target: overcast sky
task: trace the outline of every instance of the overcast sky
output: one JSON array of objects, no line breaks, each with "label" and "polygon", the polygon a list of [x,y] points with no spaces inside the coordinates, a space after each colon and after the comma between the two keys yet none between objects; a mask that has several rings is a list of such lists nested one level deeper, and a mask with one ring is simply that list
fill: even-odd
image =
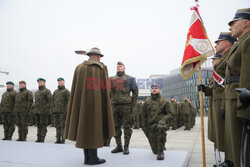
[{"label": "overcast sky", "polygon": [[[74,70],[77,65],[88,59],[87,56],[76,55],[74,51],[79,49],[88,50],[93,47],[99,47],[104,55],[104,59],[100,60],[108,66],[110,77],[116,73],[116,65],[117,61],[123,61],[126,67],[126,73],[138,78],[147,78],[152,74],[167,74],[172,70],[180,67],[184,50],[185,43],[192,12],[189,8],[195,4],[193,0],[100,0],[0,0],[0,70],[9,72],[10,75],[0,74],[0,84],[5,84],[6,81],[11,80],[16,83],[20,80],[26,80],[29,89],[33,89],[37,88],[36,78],[41,77],[47,79],[47,87],[53,91],[57,86],[57,77],[64,77],[66,81],[66,87],[70,89]],[[229,28],[227,24],[233,17],[238,8],[243,8],[250,7],[250,0],[200,0],[200,13],[210,39],[213,44],[221,31],[228,31]]]}]

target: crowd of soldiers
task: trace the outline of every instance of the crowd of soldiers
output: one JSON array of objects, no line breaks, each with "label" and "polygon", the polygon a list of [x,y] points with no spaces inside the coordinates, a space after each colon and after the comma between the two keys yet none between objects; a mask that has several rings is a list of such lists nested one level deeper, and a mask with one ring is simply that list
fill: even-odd
[{"label": "crowd of soldiers", "polygon": [[37,125],[37,138],[36,142],[44,142],[47,131],[47,127],[52,124],[56,129],[56,143],[64,143],[65,141],[63,135],[65,123],[67,106],[70,94],[68,90],[65,87],[64,83],[64,79],[60,77],[57,79],[58,83],[58,89],[56,89],[52,95],[49,89],[47,89],[45,85],[46,81],[44,78],[37,79],[38,89],[35,93],[34,99],[31,91],[26,88],[26,82],[23,80],[19,82],[19,90],[17,91],[14,90],[14,84],[11,80],[6,83],[7,87],[7,91],[3,93],[0,106],[0,120],[3,125],[4,129],[4,136],[3,140],[12,140],[12,137],[15,130],[15,124],[18,128],[18,137],[17,141],[26,141],[28,133],[28,125]]}]

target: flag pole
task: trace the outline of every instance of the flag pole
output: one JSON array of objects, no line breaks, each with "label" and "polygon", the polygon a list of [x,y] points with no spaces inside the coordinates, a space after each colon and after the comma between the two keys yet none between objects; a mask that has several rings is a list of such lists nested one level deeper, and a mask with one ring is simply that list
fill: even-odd
[{"label": "flag pole", "polygon": [[[204,129],[204,121],[203,106],[203,93],[201,89],[199,93],[200,103],[200,111],[201,127],[201,134],[202,150],[203,166],[204,167],[206,167],[206,163],[205,148],[205,144]],[[202,74],[201,63],[199,63],[199,85],[203,84],[202,83]]]}]

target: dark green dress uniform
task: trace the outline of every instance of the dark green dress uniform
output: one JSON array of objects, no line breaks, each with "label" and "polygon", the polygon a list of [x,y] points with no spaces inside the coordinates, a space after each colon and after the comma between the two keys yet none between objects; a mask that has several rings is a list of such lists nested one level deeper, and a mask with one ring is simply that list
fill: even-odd
[{"label": "dark green dress uniform", "polygon": [[69,90],[64,87],[66,86],[59,86],[57,87],[59,88],[54,91],[51,106],[51,110],[50,110],[53,117],[54,125],[56,129],[56,136],[57,140],[56,143],[64,143],[65,140],[63,136],[64,136],[65,119],[66,119],[67,106],[70,95],[70,94]]},{"label": "dark green dress uniform", "polygon": [[39,90],[36,91],[35,95],[34,112],[37,128],[37,142],[44,142],[45,137],[47,132],[48,120],[48,118],[50,115],[49,111],[52,98],[52,95],[49,89],[48,89],[44,86],[39,86]]},{"label": "dark green dress uniform", "polygon": [[184,100],[182,104],[183,118],[183,120],[185,127],[184,131],[185,130],[190,130],[191,128],[191,112],[192,110],[190,102],[189,102],[186,100]]},{"label": "dark green dress uniform", "polygon": [[[134,78],[128,75],[126,75],[124,71],[123,72],[119,72],[114,76],[110,78],[111,84],[111,101],[112,109],[115,125],[115,129],[116,135],[115,137],[117,146],[120,148],[122,147],[121,137],[122,133],[121,129],[122,125],[124,129],[124,139],[125,141],[124,148],[128,148],[130,141],[130,140],[132,133],[132,118],[131,120],[132,113],[132,109],[133,107],[136,103],[138,95],[138,90],[136,82]],[[131,91],[132,93],[132,98],[130,95]]]},{"label": "dark green dress uniform", "polygon": [[33,99],[32,92],[26,89],[26,88],[22,88],[18,90],[20,91],[16,93],[15,100],[14,112],[16,116],[16,124],[18,127],[18,132],[19,136],[18,141],[26,141],[27,136],[28,132],[28,120],[30,112],[31,105],[33,104]]},{"label": "dark green dress uniform", "polygon": [[[238,92],[234,89],[239,88],[245,88],[249,90],[250,88],[250,32],[245,33],[233,46],[229,52],[225,76],[226,83],[225,90],[225,122],[225,149],[227,153],[228,151],[228,156],[229,160],[233,161],[235,167],[240,167],[240,154],[242,135],[242,127],[243,129],[242,119],[250,120],[250,108],[242,110],[238,110],[237,107],[241,106],[238,96],[239,96]],[[248,144],[247,152],[248,152],[247,157],[250,157],[250,144]],[[248,138],[248,143],[250,143],[250,138]]]},{"label": "dark green dress uniform", "polygon": [[178,115],[179,115],[178,111],[178,107],[176,102],[175,101],[171,101],[170,103],[173,110],[173,122],[172,129],[175,130],[178,128]]},{"label": "dark green dress uniform", "polygon": [[154,154],[161,153],[162,153],[165,146],[166,138],[166,132],[170,127],[172,123],[173,115],[173,110],[170,104],[166,99],[162,98],[160,94],[156,94],[156,95],[151,94],[151,98],[146,101],[143,105],[142,112],[142,128],[145,134],[148,139],[149,143]]},{"label": "dark green dress uniform", "polygon": [[14,127],[15,122],[15,118],[13,110],[14,109],[15,99],[16,92],[13,88],[11,89],[7,89],[7,91],[3,93],[1,101],[1,111],[3,119],[4,137],[3,141],[4,140],[12,140],[12,136],[15,130],[15,125]]}]

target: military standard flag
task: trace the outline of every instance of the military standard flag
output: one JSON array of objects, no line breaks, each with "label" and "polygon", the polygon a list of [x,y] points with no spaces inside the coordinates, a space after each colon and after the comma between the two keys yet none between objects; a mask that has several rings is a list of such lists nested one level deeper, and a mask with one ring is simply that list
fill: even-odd
[{"label": "military standard flag", "polygon": [[191,18],[189,30],[187,36],[187,37],[184,54],[181,66],[181,74],[184,79],[188,79],[196,70],[207,58],[208,57],[214,55],[214,50],[211,43],[208,38],[204,25],[198,10],[198,5],[196,6],[191,8],[191,10],[194,10],[193,14]]}]

